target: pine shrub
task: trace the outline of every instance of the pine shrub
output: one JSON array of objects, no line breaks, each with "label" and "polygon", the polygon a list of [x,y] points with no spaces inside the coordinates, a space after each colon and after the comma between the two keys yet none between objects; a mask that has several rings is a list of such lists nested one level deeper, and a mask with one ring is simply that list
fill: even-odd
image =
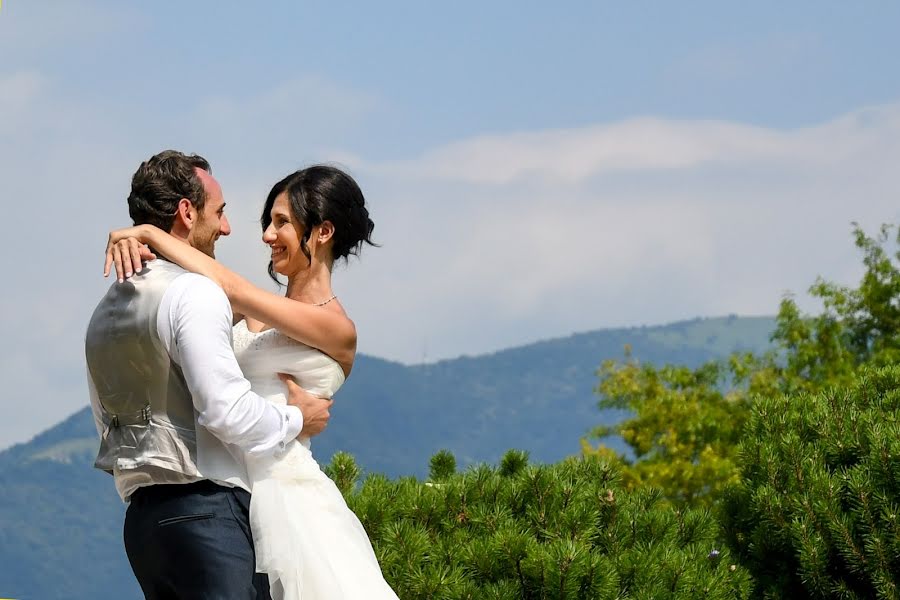
[{"label": "pine shrub", "polygon": [[900,367],[865,370],[855,383],[820,393],[760,398],[753,407],[738,457],[744,479],[726,494],[723,510],[724,528],[732,549],[754,577],[757,596],[768,598],[900,598],[900,438]]},{"label": "pine shrub", "polygon": [[[596,457],[573,458],[554,465],[530,465],[524,452],[509,451],[498,466],[478,465],[458,474],[452,455],[443,451],[430,460],[433,481],[421,482],[411,477],[391,481],[380,475],[370,475],[359,485],[341,486],[350,507],[356,512],[370,536],[384,574],[402,600],[506,600],[638,598],[732,599],[748,597],[750,582],[746,571],[736,565],[720,542],[720,528],[710,512],[704,509],[677,510],[656,491],[622,492],[617,467]],[[329,467],[330,472],[352,473],[343,454],[339,471]]]}]

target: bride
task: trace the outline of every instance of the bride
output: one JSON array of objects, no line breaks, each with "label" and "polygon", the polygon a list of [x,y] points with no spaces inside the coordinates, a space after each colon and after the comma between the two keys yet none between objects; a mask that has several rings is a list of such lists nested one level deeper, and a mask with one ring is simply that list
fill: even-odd
[{"label": "bride", "polygon": [[[286,403],[280,373],[290,375],[299,385],[314,395],[331,398],[350,373],[356,353],[356,329],[332,289],[331,276],[334,262],[357,253],[370,240],[373,227],[361,190],[351,177],[335,167],[319,165],[292,173],[276,184],[269,193],[261,217],[264,242],[271,248],[270,275],[278,283],[277,273],[288,279],[284,297],[260,289],[208,256],[153,226],[143,225],[111,232],[107,249],[106,272],[113,263],[120,278],[140,269],[140,258],[151,256],[143,244],[188,270],[202,274],[219,283],[231,301],[235,316],[233,335],[235,355],[253,390],[273,402]],[[397,599],[384,579],[366,533],[355,514],[347,506],[338,488],[322,471],[310,452],[309,438],[290,441],[278,455],[261,458],[245,457],[252,488],[250,515],[258,571],[267,573],[274,600],[326,599]]]}]

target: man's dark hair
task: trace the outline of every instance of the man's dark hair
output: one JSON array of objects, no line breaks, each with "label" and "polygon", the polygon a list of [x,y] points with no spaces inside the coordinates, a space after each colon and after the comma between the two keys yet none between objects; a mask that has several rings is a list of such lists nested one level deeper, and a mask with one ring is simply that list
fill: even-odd
[{"label": "man's dark hair", "polygon": [[140,165],[132,179],[131,191],[128,197],[129,213],[135,225],[150,224],[168,232],[172,229],[179,201],[183,198],[188,198],[197,210],[202,210],[206,200],[206,193],[201,181],[195,171],[196,167],[211,173],[210,165],[207,160],[196,154],[189,155],[173,150],[166,150],[155,155]]}]

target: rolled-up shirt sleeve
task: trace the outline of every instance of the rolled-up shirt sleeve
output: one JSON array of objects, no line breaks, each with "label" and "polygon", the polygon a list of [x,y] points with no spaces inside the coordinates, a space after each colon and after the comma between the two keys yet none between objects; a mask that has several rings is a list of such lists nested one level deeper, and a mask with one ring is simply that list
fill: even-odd
[{"label": "rolled-up shirt sleeve", "polygon": [[177,277],[164,294],[157,320],[158,332],[171,357],[181,368],[198,414],[198,423],[224,442],[235,445],[252,454],[267,454],[275,451],[297,436],[302,428],[302,414],[295,406],[275,406],[253,392],[249,382],[243,375],[234,354],[231,342],[232,313],[230,304],[222,289],[206,277],[189,273]]}]

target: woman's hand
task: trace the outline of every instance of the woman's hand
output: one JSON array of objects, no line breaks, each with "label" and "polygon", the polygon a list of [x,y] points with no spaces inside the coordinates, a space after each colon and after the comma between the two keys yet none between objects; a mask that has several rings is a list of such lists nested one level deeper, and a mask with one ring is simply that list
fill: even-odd
[{"label": "woman's hand", "polygon": [[106,250],[106,257],[104,267],[104,277],[109,275],[111,265],[115,266],[117,278],[120,283],[142,269],[142,263],[147,260],[155,260],[156,256],[145,243],[151,241],[152,231],[148,226],[140,225],[110,232]]}]

